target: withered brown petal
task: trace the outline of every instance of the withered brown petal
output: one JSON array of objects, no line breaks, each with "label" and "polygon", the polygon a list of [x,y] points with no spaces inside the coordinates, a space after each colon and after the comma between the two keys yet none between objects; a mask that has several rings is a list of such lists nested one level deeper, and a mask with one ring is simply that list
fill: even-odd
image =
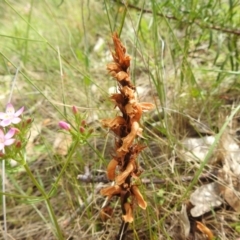
[{"label": "withered brown petal", "polygon": [[109,163],[107,169],[107,176],[109,180],[113,181],[115,178],[115,171],[118,164],[118,161],[114,159],[112,159]]},{"label": "withered brown petal", "polygon": [[110,196],[119,194],[121,191],[121,187],[117,185],[113,185],[115,186],[109,186],[102,189],[101,189],[100,193],[102,194],[100,195],[106,196]]},{"label": "withered brown petal", "polygon": [[121,147],[117,149],[117,157],[121,158],[125,158],[124,157],[127,153],[129,151],[125,151],[121,148],[123,147]]},{"label": "withered brown petal", "polygon": [[132,207],[130,203],[129,204],[128,202],[124,204],[124,207],[126,214],[122,216],[122,217],[125,223],[126,222],[132,223],[133,221]]},{"label": "withered brown petal", "polygon": [[122,139],[123,141],[122,147],[119,149],[118,150],[119,152],[123,150],[123,151],[128,152],[128,150],[133,141],[138,133],[140,133],[139,130],[140,126],[139,128],[139,123],[137,122],[133,122],[131,129],[131,131],[126,137]]},{"label": "withered brown petal", "polygon": [[116,74],[116,79],[119,81],[126,80],[127,79],[129,75],[125,72],[123,71],[121,71]]},{"label": "withered brown petal", "polygon": [[129,100],[134,99],[135,99],[134,90],[127,86],[124,86],[124,88],[123,86],[121,90],[123,93]]},{"label": "withered brown petal", "polygon": [[140,102],[142,103],[138,103],[140,104],[143,111],[153,110],[151,109],[155,108],[155,105],[151,103],[145,102]]},{"label": "withered brown petal", "polygon": [[120,174],[117,176],[115,180],[117,185],[119,185],[123,184],[125,180],[128,176],[134,169],[134,163],[132,162],[130,162],[127,166],[125,170]]},{"label": "withered brown petal", "polygon": [[126,122],[124,118],[120,116],[115,117],[117,118],[111,119],[102,119],[101,122],[103,126],[104,127],[115,128],[119,126],[119,125],[123,125],[127,123]]},{"label": "withered brown petal", "polygon": [[117,72],[121,71],[121,69],[118,63],[114,62],[107,64],[107,70],[111,71],[109,72],[115,71],[113,72]]},{"label": "withered brown petal", "polygon": [[126,55],[124,59],[123,64],[125,67],[126,68],[128,68],[130,65],[131,57],[128,55]]},{"label": "withered brown petal", "polygon": [[116,72],[115,71],[111,71],[109,72],[111,76],[115,78],[116,76]]},{"label": "withered brown petal", "polygon": [[131,188],[132,192],[136,198],[137,202],[139,206],[140,207],[145,210],[147,206],[147,203],[144,199],[140,191],[139,192],[139,188],[135,185],[134,184]]},{"label": "withered brown petal", "polygon": [[114,58],[116,62],[116,60],[119,61],[120,64],[124,63],[125,54],[126,50],[122,45],[120,40],[117,34],[118,33],[114,33],[112,37],[114,42],[115,48],[115,54]]},{"label": "withered brown petal", "polygon": [[110,128],[111,123],[113,119],[102,119],[101,122],[102,126],[108,128]]},{"label": "withered brown petal", "polygon": [[142,108],[140,104],[135,102],[136,103],[128,103],[125,107],[126,112],[129,116],[131,118],[131,122],[138,121],[139,121],[142,115]]},{"label": "withered brown petal", "polygon": [[124,101],[124,96],[121,95],[123,94],[116,93],[115,94],[111,94],[113,95],[109,98],[112,100],[116,102],[117,103],[123,103]]}]

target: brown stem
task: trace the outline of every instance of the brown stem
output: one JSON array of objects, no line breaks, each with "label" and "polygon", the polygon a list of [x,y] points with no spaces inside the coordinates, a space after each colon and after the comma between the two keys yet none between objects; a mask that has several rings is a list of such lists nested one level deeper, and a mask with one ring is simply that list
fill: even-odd
[{"label": "brown stem", "polygon": [[116,238],[116,240],[124,240],[125,239],[127,230],[129,223],[122,221],[122,223],[118,234]]}]

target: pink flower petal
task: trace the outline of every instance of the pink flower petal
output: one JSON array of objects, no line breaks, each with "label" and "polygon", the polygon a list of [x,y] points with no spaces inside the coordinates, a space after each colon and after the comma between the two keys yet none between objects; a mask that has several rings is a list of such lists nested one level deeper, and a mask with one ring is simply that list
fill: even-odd
[{"label": "pink flower petal", "polygon": [[17,118],[14,118],[10,121],[14,124],[16,124],[20,122],[21,120],[21,118],[15,117]]},{"label": "pink flower petal", "polygon": [[15,132],[16,131],[12,128],[6,133],[5,138],[5,139],[9,139],[14,136]]},{"label": "pink flower petal", "polygon": [[63,121],[60,121],[59,123],[59,127],[68,131],[70,130],[70,125],[67,123]]},{"label": "pink flower petal", "polygon": [[5,119],[0,122],[0,126],[5,127],[11,124],[11,119]]},{"label": "pink flower petal", "polygon": [[6,141],[5,139],[4,145],[7,146],[12,145],[15,141],[15,139],[7,139]]},{"label": "pink flower petal", "polygon": [[23,113],[24,109],[24,107],[21,108],[13,115],[17,117],[19,116]]},{"label": "pink flower petal", "polygon": [[6,107],[6,113],[15,113],[15,110],[12,104],[10,103],[8,103]]},{"label": "pink flower petal", "polygon": [[17,128],[13,127],[10,129],[13,129],[15,131],[15,135],[16,134],[20,133],[20,130]]},{"label": "pink flower petal", "polygon": [[0,112],[0,119],[5,119],[6,117],[6,113],[2,112]]}]

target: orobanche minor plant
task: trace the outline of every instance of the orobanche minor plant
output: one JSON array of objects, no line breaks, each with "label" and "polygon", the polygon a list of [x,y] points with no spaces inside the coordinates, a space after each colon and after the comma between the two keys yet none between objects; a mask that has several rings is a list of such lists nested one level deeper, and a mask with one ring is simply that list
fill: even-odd
[{"label": "orobanche minor plant", "polygon": [[[147,203],[144,199],[138,187],[139,183],[138,179],[142,171],[141,170],[138,165],[137,158],[139,154],[145,147],[145,146],[135,142],[136,137],[142,137],[142,129],[139,123],[143,112],[151,109],[155,106],[152,103],[138,102],[136,95],[136,87],[131,83],[129,70],[130,64],[130,56],[126,54],[126,50],[115,32],[112,37],[115,48],[115,52],[112,52],[113,62],[108,64],[107,68],[111,76],[117,80],[118,92],[114,94],[110,97],[114,103],[116,108],[120,110],[121,115],[111,119],[106,119],[102,120],[102,125],[110,129],[116,135],[115,144],[115,154],[109,163],[107,169],[107,176],[109,180],[114,181],[114,185],[102,189],[101,194],[108,197],[109,200],[114,196],[120,197],[122,213],[122,224],[117,239],[123,239],[129,223],[134,222],[133,211],[135,203],[143,209],[146,209]],[[106,205],[102,210],[103,215],[110,207]]]}]

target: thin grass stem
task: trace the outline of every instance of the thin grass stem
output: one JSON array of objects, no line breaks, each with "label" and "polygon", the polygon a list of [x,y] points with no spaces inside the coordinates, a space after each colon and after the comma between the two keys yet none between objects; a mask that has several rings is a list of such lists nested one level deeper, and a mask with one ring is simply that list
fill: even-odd
[{"label": "thin grass stem", "polygon": [[110,16],[108,8],[106,1],[107,0],[104,0],[105,7],[107,14],[108,21],[111,32],[112,33],[113,33],[113,29],[111,23]]},{"label": "thin grass stem", "polygon": [[79,144],[79,140],[77,139],[73,144],[71,149],[70,153],[69,153],[65,163],[62,168],[55,181],[52,187],[48,193],[47,195],[50,197],[52,195],[62,176],[66,170],[66,169],[72,158],[72,157],[76,150],[77,145]]},{"label": "thin grass stem", "polygon": [[66,105],[65,105],[66,103],[65,98],[65,94],[64,94],[65,92],[63,80],[63,69],[62,64],[60,51],[59,46],[57,46],[58,58],[59,62],[60,74],[61,81],[62,93],[63,109],[63,111],[66,118],[67,116]]},{"label": "thin grass stem", "polygon": [[44,189],[42,187],[35,178],[30,169],[28,165],[25,162],[24,167],[28,175],[34,184],[41,193],[45,199],[45,200],[49,214],[51,220],[55,227],[56,234],[59,240],[64,240],[64,238],[63,236],[57,220],[55,215],[54,211],[50,202],[49,195],[45,193]]},{"label": "thin grass stem", "polygon": [[[28,41],[25,42],[24,56],[23,60],[24,64],[26,64],[28,56]],[[30,24],[31,20],[33,7],[33,4],[34,0],[31,0],[30,7],[30,11],[28,15],[28,21]],[[28,23],[26,33],[26,38],[28,38],[30,30],[30,26]]]}]

